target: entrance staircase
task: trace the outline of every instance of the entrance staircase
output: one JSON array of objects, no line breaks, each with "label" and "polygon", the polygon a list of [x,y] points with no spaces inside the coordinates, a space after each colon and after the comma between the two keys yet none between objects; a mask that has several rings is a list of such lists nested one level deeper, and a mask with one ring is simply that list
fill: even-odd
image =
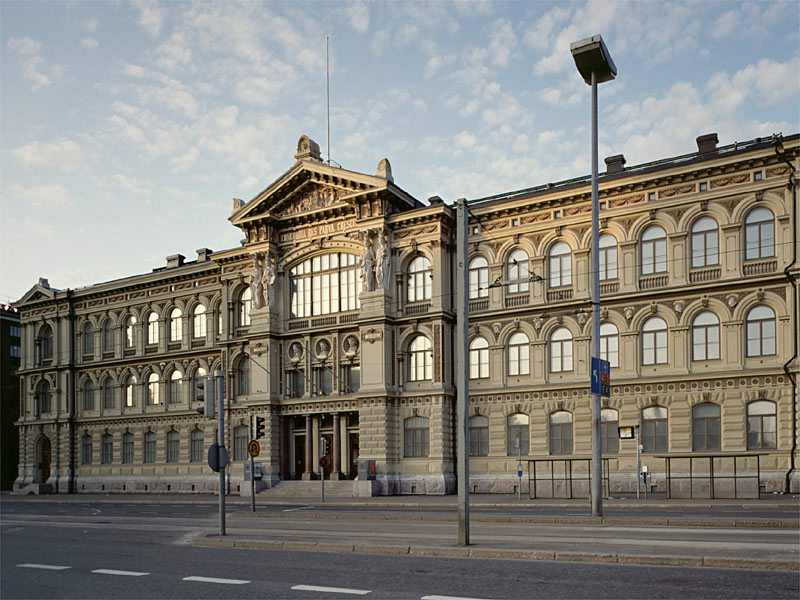
[{"label": "entrance staircase", "polygon": [[[289,480],[280,482],[274,486],[258,493],[258,497],[267,499],[292,498],[315,500],[321,499],[321,482],[317,480],[306,481],[302,480]],[[325,497],[353,498],[354,480],[325,480],[324,485]]]}]

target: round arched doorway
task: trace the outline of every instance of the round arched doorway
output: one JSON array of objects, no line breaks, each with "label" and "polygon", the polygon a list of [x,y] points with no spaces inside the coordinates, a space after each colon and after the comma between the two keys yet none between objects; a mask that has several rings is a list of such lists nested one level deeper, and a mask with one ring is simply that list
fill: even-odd
[{"label": "round arched doorway", "polygon": [[35,454],[36,460],[35,478],[34,483],[46,483],[50,476],[50,470],[52,454],[51,453],[51,444],[49,438],[43,436],[37,441]]}]

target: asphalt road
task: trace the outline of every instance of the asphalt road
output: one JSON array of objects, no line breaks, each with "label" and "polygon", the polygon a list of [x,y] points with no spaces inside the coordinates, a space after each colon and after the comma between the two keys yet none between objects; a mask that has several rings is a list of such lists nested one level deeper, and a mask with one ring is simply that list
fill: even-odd
[{"label": "asphalt road", "polygon": [[605,598],[798,598],[799,591],[797,573],[760,571],[467,559],[202,548],[187,543],[215,521],[214,509],[186,508],[194,513],[188,517],[139,517],[129,514],[129,521],[104,522],[102,513],[91,517],[74,515],[62,524],[44,521],[16,521],[4,518],[11,512],[5,504],[0,528],[1,597],[6,600],[17,598],[330,598]]}]

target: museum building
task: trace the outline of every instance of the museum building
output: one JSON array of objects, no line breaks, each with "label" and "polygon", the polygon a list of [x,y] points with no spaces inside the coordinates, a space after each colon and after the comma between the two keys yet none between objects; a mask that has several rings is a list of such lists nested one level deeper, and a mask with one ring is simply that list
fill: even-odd
[{"label": "museum building", "polygon": [[[422,203],[395,184],[388,159],[381,159],[373,176],[325,164],[313,139],[300,137],[293,166],[249,202],[234,199],[229,221],[244,234],[240,247],[214,252],[202,247],[192,261],[177,253],[152,272],[75,289],[54,289],[44,277],[14,305],[20,316],[19,469],[15,492],[211,492],[220,481],[207,464],[207,448],[216,438],[217,421],[197,413],[196,383],[218,370],[225,376],[225,439],[231,460],[227,480],[230,493],[242,492],[251,414],[267,419],[258,461],[265,485],[317,478],[321,455],[326,452],[325,478],[353,481],[354,494],[446,494],[455,492],[455,280],[469,270],[469,489],[475,492],[530,493],[528,477],[534,460],[579,459],[591,456],[590,361],[590,282],[599,277],[601,292],[601,355],[611,366],[611,396],[603,399],[601,430],[608,492],[632,492],[637,482],[636,445],[650,474],[647,489],[664,492],[669,457],[739,455],[738,474],[755,474],[761,491],[798,491],[798,264],[797,175],[800,135],[775,136],[719,147],[716,133],[698,137],[692,153],[627,168],[623,155],[609,157],[599,181],[599,273],[590,271],[591,190],[588,176],[469,201],[468,265],[456,266],[455,208],[435,196]],[[619,439],[617,426],[637,426],[637,441]],[[518,463],[524,464],[526,480],[517,479]]]}]

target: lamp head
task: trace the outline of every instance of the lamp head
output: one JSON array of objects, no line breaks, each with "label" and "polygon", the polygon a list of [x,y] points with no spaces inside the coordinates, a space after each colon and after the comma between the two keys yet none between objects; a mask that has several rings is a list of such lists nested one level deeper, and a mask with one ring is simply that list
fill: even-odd
[{"label": "lamp head", "polygon": [[617,69],[600,34],[577,41],[570,44],[570,51],[573,56],[577,68],[586,83],[591,85],[592,71],[596,74],[596,83],[601,83],[615,79],[617,73]]}]

